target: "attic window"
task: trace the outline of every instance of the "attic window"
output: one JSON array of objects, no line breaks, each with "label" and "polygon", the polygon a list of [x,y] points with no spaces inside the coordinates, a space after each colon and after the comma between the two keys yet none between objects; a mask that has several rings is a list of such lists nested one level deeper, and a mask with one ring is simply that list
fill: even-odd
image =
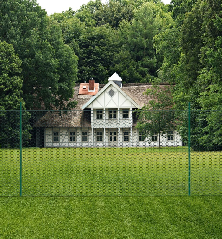
[{"label": "attic window", "polygon": [[86,86],[83,86],[83,89],[86,89]]},{"label": "attic window", "polygon": [[113,97],[115,93],[113,89],[112,88],[109,92],[110,97]]}]

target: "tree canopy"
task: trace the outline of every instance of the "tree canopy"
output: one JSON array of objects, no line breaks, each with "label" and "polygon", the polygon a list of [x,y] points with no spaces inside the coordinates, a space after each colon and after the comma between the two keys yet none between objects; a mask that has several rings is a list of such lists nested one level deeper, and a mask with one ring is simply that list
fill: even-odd
[{"label": "tree canopy", "polygon": [[23,81],[22,89],[23,93],[23,98],[28,109],[33,108],[38,108],[42,105],[45,108],[50,108],[56,106],[61,108],[64,106],[63,102],[68,100],[73,94],[73,87],[76,80],[77,68],[77,59],[73,51],[69,46],[64,44],[62,32],[57,22],[50,20],[45,11],[33,0],[9,0],[0,2],[0,17],[1,21],[0,40],[5,41],[10,44],[12,44],[16,54],[18,55],[21,61],[21,66],[22,70],[21,77]]},{"label": "tree canopy", "polygon": [[[18,110],[20,106],[21,101],[24,109],[25,109],[25,104],[22,97],[22,89],[21,68],[21,61],[17,55],[16,55],[12,45],[5,42],[0,42],[0,103],[0,147],[18,147],[19,143],[19,115]],[[28,123],[29,115],[26,111],[23,115],[24,121],[24,126],[23,137],[24,143],[28,141],[30,135],[28,131],[30,128]]]}]

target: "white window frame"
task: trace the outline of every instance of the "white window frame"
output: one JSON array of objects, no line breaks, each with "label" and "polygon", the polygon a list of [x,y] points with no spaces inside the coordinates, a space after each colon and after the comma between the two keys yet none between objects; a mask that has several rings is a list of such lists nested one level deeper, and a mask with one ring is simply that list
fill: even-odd
[{"label": "white window frame", "polygon": [[[123,109],[122,111],[122,115],[123,119],[129,119],[129,109]],[[124,111],[125,111],[125,112],[124,113]],[[126,116],[127,116],[127,117],[126,118]]]},{"label": "white window frame", "polygon": [[[129,142],[130,140],[130,131],[125,131],[127,130],[123,131],[123,142]],[[125,140],[126,139],[128,140]]]},{"label": "white window frame", "polygon": [[[82,138],[81,136],[82,142],[88,142],[88,131],[82,131]],[[84,139],[85,136],[86,138],[86,140],[82,140]]]},{"label": "white window frame", "polygon": [[168,131],[167,134],[167,140],[169,141],[173,141],[174,139],[174,132],[172,131]]},{"label": "white window frame", "polygon": [[157,142],[158,140],[158,135],[159,134],[155,133],[151,136],[151,141],[153,142]]},{"label": "white window frame", "polygon": [[[96,134],[96,141],[99,142],[103,142],[103,132],[101,131],[97,131]],[[97,139],[102,139],[100,140]]]},{"label": "white window frame", "polygon": [[[59,130],[57,131],[58,130],[53,130],[52,135],[52,142],[55,143],[59,143],[60,137],[59,138],[60,134],[59,136]],[[55,137],[57,137],[57,140],[55,140]],[[58,135],[55,135],[56,134]]]},{"label": "white window frame", "polygon": [[96,119],[98,120],[102,120],[103,118],[103,110],[99,109],[97,110],[96,111]]},{"label": "white window frame", "polygon": [[[75,142],[77,141],[77,134],[75,130],[69,130],[69,134],[68,138],[69,136],[69,142],[72,142],[70,143]],[[74,136],[75,140],[70,140],[72,138],[73,138]],[[71,133],[74,133],[74,135],[71,135]]]},{"label": "white window frame", "polygon": [[[117,119],[117,109],[109,109],[108,112],[108,118],[111,119]],[[111,116],[111,117],[110,118],[110,116]],[[115,117],[114,118],[114,116],[115,116]]]}]

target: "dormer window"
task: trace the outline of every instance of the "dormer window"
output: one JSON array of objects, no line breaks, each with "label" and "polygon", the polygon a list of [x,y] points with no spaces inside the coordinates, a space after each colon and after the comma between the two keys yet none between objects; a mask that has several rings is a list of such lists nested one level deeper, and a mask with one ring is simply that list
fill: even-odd
[{"label": "dormer window", "polygon": [[83,89],[86,89],[86,86],[83,86]]}]

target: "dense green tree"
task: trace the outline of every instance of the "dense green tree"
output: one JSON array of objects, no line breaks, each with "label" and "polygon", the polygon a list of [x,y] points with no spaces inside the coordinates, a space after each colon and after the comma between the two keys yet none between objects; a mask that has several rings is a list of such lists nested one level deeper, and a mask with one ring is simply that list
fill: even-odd
[{"label": "dense green tree", "polygon": [[94,27],[98,25],[95,18],[96,18],[95,16],[99,10],[102,6],[101,0],[92,1],[92,0],[85,5],[85,4],[81,6],[79,10],[75,13],[75,17],[79,19],[82,23],[83,21],[87,27]]},{"label": "dense green tree", "polygon": [[[221,141],[221,113],[219,109],[222,108],[221,101],[219,96],[221,91],[221,31],[221,17],[222,7],[220,2],[205,0],[203,1],[184,1],[183,5],[180,1],[172,1],[174,4],[173,9],[176,22],[174,27],[156,38],[157,47],[158,51],[163,51],[164,57],[164,62],[159,72],[162,78],[170,80],[176,84],[174,90],[174,102],[177,109],[187,109],[188,102],[191,102],[191,107],[193,110],[191,116],[191,141],[193,149],[208,150],[220,149],[221,145],[217,142]],[[181,119],[185,122],[181,129],[181,133],[186,142],[187,136],[187,113]],[[178,9],[181,9],[187,13],[182,15]],[[171,33],[176,33],[176,38],[173,40]],[[166,45],[171,46],[167,49]],[[175,59],[172,58],[175,54]],[[174,44],[169,44],[171,42]]]},{"label": "dense green tree", "polygon": [[141,6],[138,10],[135,10],[135,14],[132,22],[122,22],[120,29],[120,36],[121,48],[120,53],[116,56],[115,61],[116,65],[115,66],[116,71],[119,72],[122,77],[128,82],[150,82],[157,77],[157,71],[161,65],[162,61],[162,55],[156,53],[154,45],[154,37],[158,34],[167,29],[171,24],[173,20],[170,15],[166,10],[164,4],[156,4],[152,2],[147,2]]},{"label": "dense green tree", "polygon": [[[20,101],[23,105],[23,109],[25,109],[25,105],[22,96],[22,85],[23,83],[21,77],[21,61],[15,53],[12,45],[5,42],[0,42],[0,147],[19,147],[19,115]],[[29,115],[27,112],[23,112],[23,117],[24,125],[23,138],[24,144],[28,141],[30,136],[28,131],[29,127],[28,123]]]},{"label": "dense green tree", "polygon": [[[182,76],[183,80],[179,82],[179,78],[178,81],[175,102],[179,107],[184,104],[183,102],[187,100],[192,103],[192,108],[199,111],[192,111],[192,142],[191,140],[194,149],[207,150],[213,150],[221,148],[221,144],[217,143],[222,139],[220,131],[221,131],[221,114],[220,110],[222,106],[218,93],[221,92],[221,75],[217,73],[221,71],[221,67],[219,62],[221,57],[218,53],[221,51],[220,40],[222,32],[216,21],[221,18],[222,5],[217,1],[206,1],[198,1],[184,21],[182,28],[181,44],[183,53],[183,64],[178,64],[178,70],[183,70]],[[206,102],[212,102],[211,106]],[[216,97],[217,100],[213,99]]]},{"label": "dense green tree", "polygon": [[108,24],[110,26],[115,29],[119,28],[121,22],[124,21],[130,22],[134,17],[134,10],[140,8],[143,4],[147,2],[159,3],[162,1],[158,0],[154,0],[156,1],[150,0],[110,0],[105,3],[101,3],[101,0],[98,0],[94,1],[89,1],[88,4],[81,6],[81,8],[75,13],[75,17],[79,18],[80,20],[86,24],[86,26],[99,26]]},{"label": "dense green tree", "polygon": [[113,74],[112,67],[114,64],[113,60],[116,53],[118,49],[117,46],[118,42],[116,39],[115,31],[107,25],[102,26],[90,28],[86,28],[79,40],[79,69],[78,76],[80,81],[87,81],[91,78],[95,78],[96,82],[103,83],[107,81],[108,77]]},{"label": "dense green tree", "polygon": [[160,66],[162,61],[162,55],[156,53],[153,43],[153,37],[158,33],[167,29],[172,19],[164,4],[161,4],[159,0],[153,2],[149,0],[133,1],[124,1],[112,0],[104,4],[98,1],[90,1],[87,5],[83,5],[76,13],[71,10],[58,14],[53,15],[50,17],[57,21],[62,29],[64,40],[75,52],[79,59],[78,69],[79,69],[78,75],[79,81],[87,81],[91,77],[95,78],[98,82],[102,82],[106,81],[108,77],[116,71],[128,82],[147,82],[153,79],[157,76],[157,70]]},{"label": "dense green tree", "polygon": [[27,108],[39,108],[41,104],[46,108],[50,108],[54,106],[62,108],[66,106],[64,102],[73,95],[73,87],[77,77],[77,59],[73,51],[69,47],[64,45],[62,33],[60,28],[56,22],[49,20],[44,10],[42,10],[34,0],[9,0],[0,2],[0,16],[2,26],[0,30],[0,39],[12,44],[15,50],[22,62],[23,96]]},{"label": "dense green tree", "polygon": [[103,25],[108,24],[113,28],[117,29],[123,20],[129,22],[133,19],[134,14],[134,10],[135,8],[131,1],[121,1],[111,0],[106,4],[101,5],[99,9],[95,13],[94,19],[95,19],[97,25]]},{"label": "dense green tree", "polygon": [[61,109],[68,106],[64,103],[67,101],[73,96],[73,88],[76,80],[77,68],[77,58],[69,46],[64,44],[61,30],[55,21],[51,21],[44,33],[44,36],[39,36],[39,34],[33,31],[32,36],[26,40],[26,44],[29,50],[28,55],[25,59],[23,65],[24,72],[23,76],[24,80],[24,97],[25,101],[28,105],[32,105],[38,108],[40,107],[40,103],[43,102],[46,109],[49,109],[55,106]]},{"label": "dense green tree", "polygon": [[22,63],[18,56],[15,53],[12,45],[5,42],[0,42],[0,110],[1,110],[19,109],[20,102],[22,102],[23,101],[22,96],[22,85],[23,83],[21,77],[21,65]]},{"label": "dense green tree", "polygon": [[171,2],[169,6],[169,8],[172,13],[173,18],[175,19],[178,27],[182,25],[185,17],[186,17],[186,13],[190,12],[195,4],[198,0],[171,0]]}]

